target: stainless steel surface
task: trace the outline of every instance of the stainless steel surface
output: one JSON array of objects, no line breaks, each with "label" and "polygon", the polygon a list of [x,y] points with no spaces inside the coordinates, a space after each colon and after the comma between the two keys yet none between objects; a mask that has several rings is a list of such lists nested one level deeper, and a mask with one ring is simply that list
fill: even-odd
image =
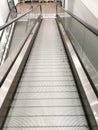
[{"label": "stainless steel surface", "polygon": [[[90,124],[92,129],[97,130],[98,128],[98,98],[97,98],[95,93],[85,73],[76,54],[68,37],[60,21],[59,25],[62,35],[62,36],[64,40],[66,45],[65,45],[69,52],[71,57],[71,59],[75,67],[76,71],[75,73],[77,73],[79,77],[78,79],[80,80],[79,82],[80,86],[79,88],[84,101],[83,100],[85,108],[85,109],[87,113],[89,120],[91,124]],[[82,88],[80,88],[81,86],[82,83]]]},{"label": "stainless steel surface", "polygon": [[[74,14],[70,11],[60,7],[57,6],[61,6],[58,4],[57,5],[56,9],[57,7],[57,13],[61,13],[63,14],[65,12],[70,15],[70,16],[76,20],[84,26],[93,33],[97,36],[98,36],[98,30],[94,27],[85,21],[81,18],[78,17],[78,16]],[[60,8],[61,12],[59,12],[59,8]]]},{"label": "stainless steel surface", "polygon": [[31,128],[31,126],[29,129],[27,128],[4,128],[4,130],[84,130],[88,130],[88,128],[84,127],[86,128],[83,128],[78,126],[76,127],[47,127],[37,128],[39,127],[35,128]]},{"label": "stainless steel surface", "polygon": [[82,106],[77,90],[68,61],[68,60],[63,47],[62,41],[59,34],[55,20],[56,19],[44,19],[41,26],[34,44],[32,51],[30,55],[24,71],[23,75],[21,79],[10,110],[3,129],[4,130],[56,130],[89,130],[89,129]]},{"label": "stainless steel surface", "polygon": [[33,29],[31,33],[28,37],[28,39],[24,42],[26,42],[18,56],[13,65],[9,73],[3,83],[0,89],[0,129],[1,129],[3,124],[6,117],[6,115],[8,111],[9,106],[12,100],[12,98],[16,89],[18,83],[20,78],[21,73],[23,69],[28,56],[31,48],[33,44],[35,37],[39,27],[41,20],[37,20],[39,21],[36,21],[35,27]]}]

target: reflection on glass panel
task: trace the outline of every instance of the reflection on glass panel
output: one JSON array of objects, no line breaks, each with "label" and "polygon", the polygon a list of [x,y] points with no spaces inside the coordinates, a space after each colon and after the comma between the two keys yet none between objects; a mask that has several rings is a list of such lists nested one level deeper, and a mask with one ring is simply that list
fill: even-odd
[{"label": "reflection on glass panel", "polygon": [[[3,68],[3,73],[0,73],[0,74],[4,75],[0,77],[0,81],[2,81],[3,76],[5,76],[5,75],[15,59],[18,54],[25,43],[25,42],[31,31],[37,18],[39,17],[40,13],[40,6],[36,7],[34,11],[29,11],[31,12],[22,17],[16,22],[13,23],[5,28],[6,29],[0,30],[3,31],[3,34],[0,40],[0,66],[1,64],[0,68],[0,72],[2,72],[2,68],[5,64],[6,65],[6,69],[4,70]],[[12,18],[9,18],[9,22],[11,19]]]},{"label": "reflection on glass panel", "polygon": [[[3,23],[1,16],[0,17],[0,27]],[[2,29],[0,32],[0,39],[2,34]]]},{"label": "reflection on glass panel", "polygon": [[[66,9],[80,18],[91,25],[92,26],[98,29],[98,13],[95,12],[98,12],[98,8],[95,7],[98,5],[95,5],[95,0],[88,0],[89,1],[88,4],[86,4],[87,0],[65,0],[68,2],[66,2],[67,4],[65,7]],[[91,7],[92,4],[90,3],[93,3],[93,6]]]},{"label": "reflection on glass panel", "polygon": [[[57,12],[58,10],[58,15],[59,15],[62,21],[64,27],[70,39],[78,54],[81,60],[84,65],[85,68],[94,84],[97,90],[98,90],[98,59],[97,61],[98,53],[98,36],[97,36],[76,20],[70,15],[66,13],[62,8],[61,10],[59,6],[58,5]],[[63,11],[63,15],[62,17],[62,13]],[[65,17],[64,15],[65,12]]]},{"label": "reflection on glass panel", "polygon": [[8,2],[10,10],[15,6],[14,4],[14,0],[8,0]]},{"label": "reflection on glass panel", "polygon": [[[35,12],[31,11],[23,17],[21,17],[18,21],[13,23],[10,25],[6,27],[4,28],[6,29],[0,30],[4,33],[3,34],[0,40],[0,66],[1,64],[0,69],[0,83],[2,82],[4,77],[5,77],[9,70],[9,69],[13,63],[18,54],[21,50],[24,45],[26,40],[30,33],[34,25],[34,24],[39,16],[40,16],[41,12],[40,10],[40,6],[38,6],[37,8],[36,6]],[[12,17],[9,17],[9,22],[11,18]]]},{"label": "reflection on glass panel", "polygon": [[17,10],[15,6],[14,0],[8,0],[8,3],[10,11],[11,18],[15,18],[17,15]]}]

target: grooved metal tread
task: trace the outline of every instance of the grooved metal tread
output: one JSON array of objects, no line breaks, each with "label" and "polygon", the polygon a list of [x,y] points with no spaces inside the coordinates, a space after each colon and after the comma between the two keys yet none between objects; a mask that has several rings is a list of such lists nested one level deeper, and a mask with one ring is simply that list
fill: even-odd
[{"label": "grooved metal tread", "polygon": [[89,130],[88,124],[86,120],[85,116],[75,83],[72,74],[68,61],[68,60],[63,47],[62,41],[59,34],[55,20],[56,19],[52,19],[48,18],[50,19],[44,19],[42,23],[33,47],[29,57],[22,76],[17,90],[13,101],[4,126],[3,130]]}]

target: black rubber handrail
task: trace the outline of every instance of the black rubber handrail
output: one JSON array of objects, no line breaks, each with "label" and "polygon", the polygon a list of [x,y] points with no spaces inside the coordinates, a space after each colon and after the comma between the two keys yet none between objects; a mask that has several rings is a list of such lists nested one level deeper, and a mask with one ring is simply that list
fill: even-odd
[{"label": "black rubber handrail", "polygon": [[[95,28],[80,18],[69,11],[63,8],[62,8],[64,11],[76,20],[84,26],[93,33],[97,36],[98,36],[98,29]],[[57,5],[58,7],[58,4]]]},{"label": "black rubber handrail", "polygon": [[[31,9],[24,13],[22,15],[15,18],[9,22],[5,23],[4,25],[0,26],[0,32],[2,30],[13,23],[17,21],[24,16],[32,11],[33,11],[34,8],[32,6],[32,8]],[[34,7],[36,8],[39,6],[41,6],[41,5],[38,5],[38,6]],[[42,13],[41,8],[41,7],[40,8],[41,13]]]}]

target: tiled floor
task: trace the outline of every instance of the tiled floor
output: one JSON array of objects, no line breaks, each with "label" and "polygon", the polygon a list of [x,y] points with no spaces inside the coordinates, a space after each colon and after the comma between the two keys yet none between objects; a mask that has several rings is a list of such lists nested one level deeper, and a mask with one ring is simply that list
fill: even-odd
[{"label": "tiled floor", "polygon": [[[50,13],[48,14],[52,13],[56,13],[56,3],[55,2],[53,3],[32,3],[32,6],[35,7],[39,5],[40,4],[41,4],[43,13]],[[19,14],[22,13],[23,13],[29,10],[31,6],[31,3],[21,3],[17,5],[17,10]]]}]

